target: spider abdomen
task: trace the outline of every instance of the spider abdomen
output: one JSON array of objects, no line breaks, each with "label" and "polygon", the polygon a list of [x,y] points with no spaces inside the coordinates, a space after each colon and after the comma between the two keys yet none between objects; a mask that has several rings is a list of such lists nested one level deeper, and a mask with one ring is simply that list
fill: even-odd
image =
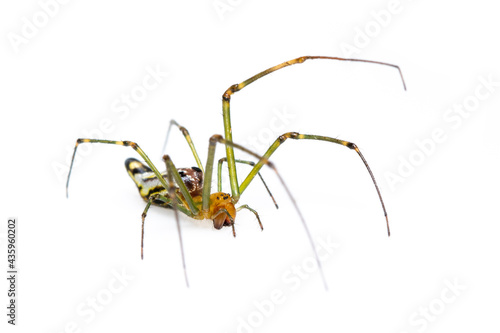
[{"label": "spider abdomen", "polygon": [[[130,158],[125,161],[125,165],[128,173],[138,188],[140,194],[146,202],[151,196],[158,194],[168,198],[168,191],[161,183],[158,178],[150,168],[146,165],[134,158]],[[192,197],[201,196],[203,185],[203,173],[198,167],[193,167],[191,168],[180,168],[177,170]],[[154,200],[153,204],[165,207],[171,205],[159,200]],[[167,180],[167,176],[166,171],[161,174],[164,179]]]}]

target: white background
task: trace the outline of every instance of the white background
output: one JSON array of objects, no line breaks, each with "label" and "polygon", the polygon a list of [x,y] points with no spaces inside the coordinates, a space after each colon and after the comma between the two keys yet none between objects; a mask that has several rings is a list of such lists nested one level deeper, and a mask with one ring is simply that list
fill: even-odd
[{"label": "white background", "polygon": [[[401,1],[395,12],[380,25],[373,15],[391,7],[390,1],[220,1],[231,9],[220,14],[211,1],[148,1],[68,1],[39,30],[15,48],[10,40],[42,11],[39,1],[3,2],[0,9],[1,35],[0,86],[2,161],[1,219],[19,217],[19,267],[18,326],[6,325],[6,281],[1,282],[2,330],[25,332],[302,332],[491,332],[499,330],[499,215],[496,206],[499,196],[499,83],[466,118],[451,118],[450,107],[474,101],[476,92],[487,93],[479,78],[499,80],[498,11],[490,1],[461,2]],[[161,169],[161,149],[170,118],[188,127],[204,161],[210,135],[223,132],[220,97],[226,88],[278,63],[303,55],[345,56],[342,45],[358,46],[354,57],[388,62],[400,65],[409,89],[404,93],[397,71],[387,66],[315,60],[277,72],[255,83],[233,97],[232,110],[234,141],[247,144],[256,137],[260,154],[280,132],[291,131],[325,135],[355,142],[366,156],[381,187],[392,225],[392,236],[387,239],[384,216],[367,172],[353,150],[321,142],[287,142],[272,158],[294,194],[316,241],[339,244],[323,262],[329,292],[325,292],[318,270],[310,267],[312,251],[293,206],[271,170],[262,170],[281,207],[276,211],[259,181],[252,184],[240,199],[260,212],[265,228],[261,233],[252,214],[242,211],[237,218],[237,239],[232,238],[231,229],[214,230],[210,223],[181,219],[191,289],[184,284],[176,229],[172,212],[152,207],[146,221],[145,260],[140,259],[140,217],[145,205],[125,171],[122,161],[137,154],[130,148],[96,145],[73,171],[69,199],[65,198],[65,174],[56,172],[55,166],[65,165],[77,137],[98,136],[99,123],[108,118],[113,126],[103,138],[137,141]],[[169,75],[123,119],[114,110],[115,102],[141,85],[148,68],[158,68]],[[175,130],[167,150],[178,167],[195,165],[182,136]],[[428,142],[435,130],[441,130],[445,139],[422,153],[416,142]],[[5,221],[2,225],[1,253],[2,267],[6,267]],[[304,266],[312,272],[300,278],[290,269]],[[124,285],[114,279],[121,271],[131,278]],[[271,294],[282,294],[279,304],[270,305]],[[291,114],[286,122],[275,117],[275,112]],[[402,177],[394,185],[386,179],[389,175]],[[400,165],[413,158],[411,170]],[[363,38],[359,32],[368,29],[370,36]],[[96,298],[98,311],[88,305]],[[247,168],[241,167],[240,181]]]}]

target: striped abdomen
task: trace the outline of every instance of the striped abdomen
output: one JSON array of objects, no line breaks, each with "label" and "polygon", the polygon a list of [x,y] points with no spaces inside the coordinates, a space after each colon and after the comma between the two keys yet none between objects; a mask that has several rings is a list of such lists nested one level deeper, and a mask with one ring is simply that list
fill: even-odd
[{"label": "striped abdomen", "polygon": [[[168,190],[164,188],[156,176],[149,167],[136,159],[130,158],[125,161],[125,165],[128,173],[137,186],[140,194],[143,199],[147,201],[151,195],[159,194],[168,198]],[[201,196],[203,181],[203,171],[196,167],[190,168],[179,168],[177,170],[192,197]],[[153,204],[165,207],[170,207],[170,205],[159,200],[154,200]],[[167,179],[166,171],[161,173],[164,179]]]}]

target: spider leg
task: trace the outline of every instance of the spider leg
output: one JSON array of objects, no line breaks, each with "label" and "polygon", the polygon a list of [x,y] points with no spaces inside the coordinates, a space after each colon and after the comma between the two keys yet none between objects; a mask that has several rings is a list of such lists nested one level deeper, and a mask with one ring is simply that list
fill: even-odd
[{"label": "spider leg", "polygon": [[160,182],[166,189],[168,188],[167,184],[161,174],[138,144],[134,142],[130,141],[119,141],[109,140],[93,139],[89,139],[79,138],[76,142],[71,162],[67,180],[66,187],[66,197],[68,197],[68,190],[71,173],[78,146],[83,143],[99,143],[130,147],[134,149],[144,160],[154,173]]},{"label": "spider leg", "polygon": [[[68,198],[68,189],[70,177],[74,160],[79,144],[84,143],[100,143],[132,147],[144,160],[153,172],[165,189],[169,188],[164,178],[145,153],[139,146],[137,143],[130,141],[116,141],[112,140],[90,139],[83,139],[81,138],[76,141],[74,152],[72,158],[67,180],[66,187],[66,195]],[[174,177],[188,205],[192,215],[196,215],[199,211],[180,176],[178,172],[174,172]]]},{"label": "spider leg", "polygon": [[263,226],[260,219],[259,215],[256,210],[252,209],[252,208],[245,204],[237,208],[237,211],[239,211],[243,209],[246,209],[252,212],[256,217],[261,228],[261,230],[263,230]]},{"label": "spider leg", "polygon": [[141,261],[143,258],[144,240],[144,231],[145,219],[147,215],[147,213],[152,203],[156,196],[151,196],[148,200],[147,204],[142,214],[141,218],[142,218],[141,237]]},{"label": "spider leg", "polygon": [[[399,66],[387,63],[376,61],[357,59],[321,56],[305,56],[287,61],[263,71],[240,83],[230,86],[223,95],[223,114],[225,139],[232,142],[232,132],[230,116],[230,101],[231,97],[234,93],[239,91],[248,85],[261,78],[280,69],[296,64],[300,64],[311,59],[321,59],[342,61],[359,62],[369,63],[393,67],[398,70],[405,90],[407,89]],[[232,196],[237,201],[240,195],[238,184],[235,162],[234,150],[232,146],[226,146],[226,153],[230,178]]]},{"label": "spider leg", "polygon": [[161,152],[165,152],[166,147],[171,129],[173,125],[177,126],[178,128],[184,136],[189,146],[196,161],[197,165],[202,171],[204,170],[202,164],[195,147],[193,142],[188,131],[185,127],[179,125],[175,120],[171,120],[168,129],[165,141]]},{"label": "spider leg", "polygon": [[[369,173],[377,192],[386,220],[388,236],[390,236],[390,231],[388,217],[386,209],[378,186],[374,176],[366,160],[355,143],[324,136],[315,135],[301,134],[294,132],[288,132],[278,137],[263,156],[267,159],[276,151],[278,147],[284,143],[288,139],[300,140],[300,139],[324,141],[339,144],[347,147],[353,150],[355,150],[361,159]],[[243,193],[244,191],[262,167],[264,163],[261,159],[254,167],[239,187],[240,193]]]},{"label": "spider leg", "polygon": [[[223,162],[227,162],[227,159],[228,158],[224,157],[218,160],[218,192],[222,192],[222,176],[221,178],[222,166]],[[274,197],[271,192],[260,173],[259,171],[258,175],[271,198],[277,210],[279,208]],[[236,159],[235,162],[249,165],[253,167],[255,166],[255,163],[251,161],[248,161]]]},{"label": "spider leg", "polygon": [[147,213],[153,201],[157,199],[160,196],[158,195],[153,195],[149,197],[147,204],[142,214],[141,218],[142,218],[141,237],[141,259],[143,259],[144,238],[144,233],[145,219],[147,215]]}]

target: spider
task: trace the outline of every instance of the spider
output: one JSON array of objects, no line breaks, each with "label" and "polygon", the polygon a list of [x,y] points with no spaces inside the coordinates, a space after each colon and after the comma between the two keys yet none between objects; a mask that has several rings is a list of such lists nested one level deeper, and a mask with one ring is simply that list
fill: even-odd
[{"label": "spider", "polygon": [[[125,163],[127,171],[137,186],[141,196],[147,203],[142,215],[141,246],[141,258],[143,258],[144,238],[144,224],[147,213],[151,205],[174,209],[175,217],[179,238],[185,282],[189,286],[184,255],[178,211],[196,220],[212,220],[214,228],[232,227],[234,237],[236,234],[234,226],[237,212],[243,209],[248,210],[254,214],[262,230],[264,230],[258,212],[246,204],[236,207],[241,195],[258,174],[277,208],[277,204],[259,172],[265,164],[274,171],[297,212],[313,250],[315,258],[326,290],[327,288],[326,280],[308,228],[304,218],[295,200],[274,164],[269,159],[279,146],[289,139],[298,140],[316,140],[329,142],[341,145],[353,150],[358,154],[369,173],[378,195],[386,221],[388,236],[390,236],[388,216],[382,197],[374,176],[366,160],[356,145],[352,142],[325,136],[288,132],[280,135],[262,156],[232,141],[232,132],[230,116],[230,102],[232,95],[257,80],[271,73],[291,65],[303,63],[307,60],[318,59],[369,63],[393,67],[398,70],[405,90],[406,86],[400,68],[395,65],[378,61],[322,56],[303,56],[282,63],[261,72],[240,83],[230,86],[222,96],[224,135],[213,135],[209,140],[207,160],[204,168],[187,129],[173,120],[170,123],[164,148],[167,142],[171,127],[175,126],[181,131],[187,142],[197,163],[197,167],[177,169],[169,155],[164,155],[163,160],[166,166],[166,171],[161,173],[137,143],[129,141],[120,141],[97,139],[79,138],[76,142],[66,185],[66,196],[68,196],[68,186],[74,159],[78,146],[84,143],[100,143],[131,147],[141,156],[145,164],[133,158],[127,159]],[[213,193],[211,189],[215,152],[217,143],[225,145],[226,157],[219,160],[218,171],[218,191]],[[225,161],[228,166],[231,194],[222,192],[221,185],[221,168]],[[253,167],[241,184],[238,181],[236,163],[245,163]],[[257,159],[257,163],[235,159],[234,148],[249,154]]]}]

